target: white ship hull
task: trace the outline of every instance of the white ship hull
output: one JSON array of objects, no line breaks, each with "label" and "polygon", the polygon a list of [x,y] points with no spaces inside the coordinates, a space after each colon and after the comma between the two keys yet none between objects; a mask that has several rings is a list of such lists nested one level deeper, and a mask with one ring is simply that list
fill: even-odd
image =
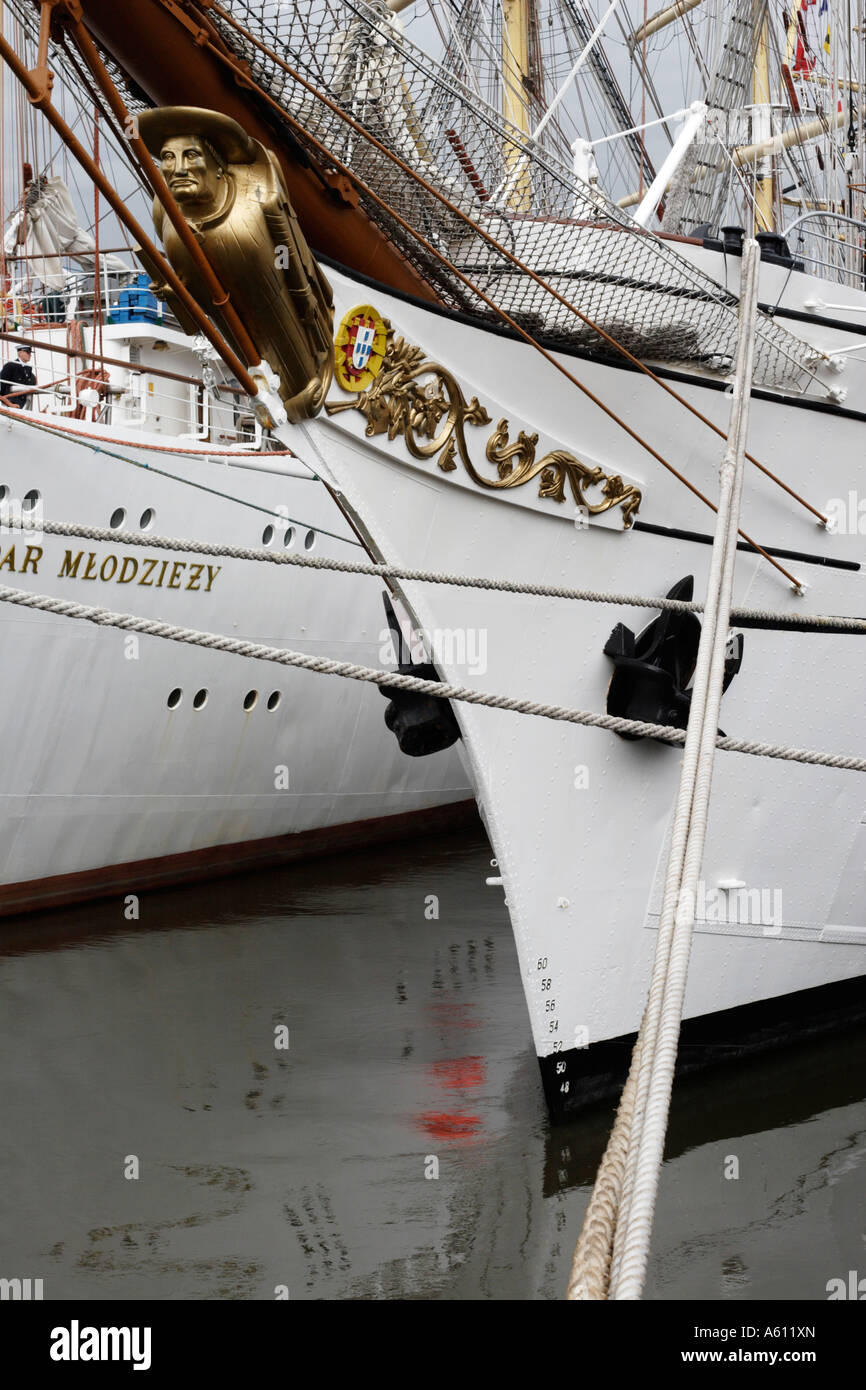
[{"label": "white ship hull", "polygon": [[[574,505],[539,496],[538,479],[514,490],[485,490],[458,461],[413,458],[399,429],[392,440],[353,409],[315,420],[304,431],[320,469],[360,519],[382,556],[391,562],[440,572],[658,596],[686,574],[695,575],[695,596],[704,595],[714,515],[526,345],[363,286],[331,270],[339,317],[369,302],[402,336],[454,375],[467,401],[477,395],[492,423],[465,429],[478,473],[497,480],[484,446],[499,417],[507,417],[512,442],[521,430],[539,435],[536,457],[562,448],[642,489],[640,524],[658,529],[621,531],[618,508],[576,527]],[[607,1090],[641,1018],[649,976],[680,753],[667,745],[626,741],[592,729],[462,704],[456,706],[480,805],[504,882],[537,1049],[552,1104],[567,1107]],[[857,775],[720,752],[717,760],[683,1036],[736,1047],[780,1027],[806,995],[827,1011],[827,986],[863,998],[848,982],[864,976],[866,848],[863,783]],[[619,620],[638,632],[656,615],[644,609],[517,596],[492,590],[406,583],[400,587],[416,624],[425,631],[483,634],[488,660],[482,677],[445,651],[437,665],[443,680],[551,704],[602,712],[613,667],[602,648]],[[725,733],[795,746],[856,753],[863,748],[861,636],[758,630],[745,632],[744,664],[721,704]],[[739,555],[734,605],[801,613],[866,614],[862,535],[828,533],[788,495],[750,468],[742,526],[763,545],[801,556],[780,561],[810,587],[803,598],[758,554]],[[803,406],[755,393],[749,449],[819,509],[848,496],[862,469],[863,417],[825,404]],[[576,373],[706,493],[713,495],[723,442],[643,375],[573,357]],[[678,388],[726,431],[729,401],[722,390],[696,380]]]},{"label": "white ship hull", "polygon": [[[0,810],[0,913],[12,912],[252,867],[426,829],[472,803],[465,776],[454,748],[423,759],[405,758],[383,722],[385,703],[377,690],[147,637],[132,639],[120,632],[3,604],[0,608],[0,707],[5,749]],[[293,526],[292,546],[303,554],[307,537],[315,555],[363,560],[351,531],[324,488],[298,462],[282,457],[210,457],[178,439],[134,438],[81,423],[47,429],[6,412],[0,420],[0,481],[7,506],[36,491],[46,519],[102,527],[122,508],[124,531],[136,530],[148,510],[153,534],[257,547],[268,524],[276,528],[271,546],[282,549],[287,530]],[[0,583],[277,645],[378,665],[385,624],[381,581],[223,558],[201,566],[196,555],[77,540],[6,528],[0,534]],[[169,709],[169,695],[180,690],[180,703]]]}]

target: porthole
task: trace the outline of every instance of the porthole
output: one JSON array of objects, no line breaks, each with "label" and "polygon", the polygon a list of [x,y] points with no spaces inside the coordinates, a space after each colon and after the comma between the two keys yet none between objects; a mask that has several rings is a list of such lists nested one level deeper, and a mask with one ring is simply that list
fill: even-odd
[{"label": "porthole", "polygon": [[274,537],[274,526],[269,524],[264,530],[262,534],[262,543],[266,546],[270,545]]},{"label": "porthole", "polygon": [[170,693],[167,700],[167,705],[170,710],[176,709],[180,704],[182,700],[182,690],[179,688],[174,688]]},{"label": "porthole", "polygon": [[193,706],[194,710],[199,710],[203,708],[207,702],[209,692],[205,689],[201,689],[195,693],[193,700]]},{"label": "porthole", "polygon": [[155,518],[155,511],[151,508],[147,508],[141,515],[139,523],[139,530],[144,531],[148,530],[153,526]]},{"label": "porthole", "polygon": [[243,707],[245,711],[249,711],[253,709],[258,699],[258,691],[254,690],[249,690],[246,695],[243,702]]},{"label": "porthole", "polygon": [[283,543],[286,548],[289,548],[293,545],[295,533],[295,528],[291,525],[285,532],[283,539]]},{"label": "porthole", "polygon": [[308,552],[314,548],[316,541],[316,534],[314,530],[308,530],[304,538],[304,547]]},{"label": "porthole", "polygon": [[4,502],[8,498],[10,490],[7,485],[0,485],[0,503]]},{"label": "porthole", "polygon": [[24,495],[22,502],[22,511],[28,512],[34,510],[41,499],[41,493],[37,490],[32,490]]},{"label": "porthole", "polygon": [[275,711],[281,700],[281,692],[275,691],[270,694],[267,703],[267,711]]},{"label": "porthole", "polygon": [[118,508],[112,513],[109,524],[111,529],[119,529],[124,525],[126,518],[126,511],[122,508]]}]

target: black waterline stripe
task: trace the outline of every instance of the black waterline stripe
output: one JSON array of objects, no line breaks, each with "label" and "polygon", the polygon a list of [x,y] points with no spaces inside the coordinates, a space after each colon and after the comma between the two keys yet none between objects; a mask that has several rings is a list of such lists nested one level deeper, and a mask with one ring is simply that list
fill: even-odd
[{"label": "black waterline stripe", "polygon": [[[816,565],[856,572],[861,569],[860,563],[796,551],[767,545],[762,547],[767,554],[774,557]],[[633,530],[709,545],[713,545],[713,536],[707,533],[702,533],[635,520],[632,527]],[[740,541],[737,546],[738,550],[757,554],[755,547],[745,541]]]}]

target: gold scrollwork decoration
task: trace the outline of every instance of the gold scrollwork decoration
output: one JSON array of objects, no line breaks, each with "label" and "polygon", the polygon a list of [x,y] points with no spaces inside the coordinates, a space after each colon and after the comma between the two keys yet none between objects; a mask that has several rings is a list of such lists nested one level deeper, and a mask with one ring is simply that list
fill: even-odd
[{"label": "gold scrollwork decoration", "polygon": [[[454,471],[460,462],[474,482],[485,489],[498,490],[519,487],[538,477],[540,497],[564,503],[567,485],[576,504],[589,515],[596,515],[621,506],[624,530],[632,525],[642,499],[642,491],[616,474],[606,474],[600,466],[591,468],[566,450],[554,450],[536,459],[538,436],[521,431],[513,442],[509,440],[509,421],[501,418],[486,442],[486,459],[495,466],[497,477],[485,476],[474,466],[464,427],[491,424],[491,417],[475,396],[468,403],[455,377],[443,365],[427,360],[422,349],[395,335],[387,320],[388,344],[380,372],[369,387],[350,401],[328,401],[326,411],[330,416],[348,410],[358,410],[367,420],[365,433],[369,437],[385,433],[391,441],[401,436],[411,455],[418,459],[436,458],[438,466],[444,472]],[[601,498],[591,502],[584,490],[600,486]]]}]

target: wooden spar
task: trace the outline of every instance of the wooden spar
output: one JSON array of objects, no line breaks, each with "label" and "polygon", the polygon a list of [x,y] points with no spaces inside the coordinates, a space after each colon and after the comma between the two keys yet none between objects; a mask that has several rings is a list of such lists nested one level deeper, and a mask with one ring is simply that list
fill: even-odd
[{"label": "wooden spar", "polygon": [[632,50],[636,48],[652,35],[669,25],[700,4],[703,0],[675,0],[674,4],[667,7],[650,18],[632,33],[628,41],[629,45]]},{"label": "wooden spar", "polygon": [[[529,71],[529,0],[502,0],[502,113],[505,120],[526,137],[530,134],[528,100],[523,82]],[[506,141],[504,156],[510,190],[508,205],[514,211],[529,212],[531,195],[529,170],[521,152],[510,141]]]},{"label": "wooden spar", "polygon": [[[768,22],[765,17],[758,39],[753,80],[753,136],[755,121],[770,129],[772,116],[770,83]],[[774,182],[772,149],[767,149],[755,156],[757,166],[766,164],[764,169],[757,167],[755,177],[753,235],[759,232],[774,230]],[[762,136],[761,140],[755,142],[756,148],[769,145],[770,139]]]},{"label": "wooden spar", "polygon": [[740,167],[766,156],[773,156],[787,149],[800,145],[840,127],[850,118],[848,111],[836,112],[832,117],[822,116],[799,124],[793,129],[755,144],[735,148],[732,152],[732,158],[735,165]]},{"label": "wooden spar", "polygon": [[[806,122],[801,122],[793,129],[753,144],[736,147],[730,152],[732,161],[738,169],[761,158],[774,156],[788,149],[803,145],[816,138],[842,126],[850,117],[847,111],[835,113],[832,117],[818,117]],[[640,202],[640,195],[636,191],[619,200],[617,206],[624,209]],[[866,114],[865,106],[860,114]]]}]

